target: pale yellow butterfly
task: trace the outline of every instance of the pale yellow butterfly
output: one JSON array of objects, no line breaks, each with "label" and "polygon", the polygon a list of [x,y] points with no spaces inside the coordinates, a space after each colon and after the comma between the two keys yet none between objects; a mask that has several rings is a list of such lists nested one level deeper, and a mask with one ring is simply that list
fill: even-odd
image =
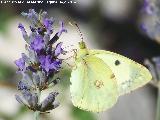
[{"label": "pale yellow butterfly", "polygon": [[[152,77],[150,73],[147,68],[146,68],[142,65],[128,58],[113,52],[102,50],[91,50],[87,48],[85,42],[83,42],[83,37],[81,42],[79,42],[79,47],[80,49],[76,52],[74,60],[76,65],[75,66],[72,70],[70,81],[71,82],[70,89],[72,100],[73,105],[87,111],[98,112],[104,111],[110,108],[116,103],[119,96],[130,92],[148,83],[152,78]],[[79,29],[78,25],[76,24],[77,28]]]}]

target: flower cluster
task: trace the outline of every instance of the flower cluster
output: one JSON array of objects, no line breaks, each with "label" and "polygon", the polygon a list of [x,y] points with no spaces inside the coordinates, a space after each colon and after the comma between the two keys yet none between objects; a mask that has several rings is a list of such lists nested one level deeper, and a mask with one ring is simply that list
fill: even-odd
[{"label": "flower cluster", "polygon": [[160,57],[153,57],[152,60],[146,59],[144,62],[145,65],[149,67],[148,68],[150,71],[153,77],[153,80],[151,82],[152,85],[158,88],[160,87],[159,84],[160,86]]},{"label": "flower cluster", "polygon": [[144,9],[145,14],[145,18],[144,18],[142,26],[141,26],[142,28],[147,34],[150,38],[155,39],[158,41],[160,41],[160,34],[159,36],[160,32],[159,33],[160,29],[160,1],[158,0],[144,0],[143,11]]},{"label": "flower cluster", "polygon": [[58,94],[58,92],[51,92],[46,99],[40,103],[40,93],[41,91],[46,89],[52,84],[56,84],[59,82],[59,78],[57,78],[53,79],[54,75],[59,72],[62,63],[62,59],[57,58],[61,54],[65,54],[65,52],[62,48],[62,42],[57,43],[57,45],[54,45],[55,43],[59,38],[63,32],[67,32],[68,31],[64,28],[64,24],[61,20],[60,23],[60,27],[59,31],[55,34],[53,38],[51,38],[52,32],[53,34],[53,29],[54,19],[52,18],[48,18],[47,12],[40,12],[39,14],[34,11],[34,9],[30,9],[28,13],[22,13],[22,15],[26,17],[30,22],[30,28],[31,32],[29,36],[21,22],[18,26],[22,33],[23,37],[27,44],[26,45],[26,49],[28,52],[28,54],[22,53],[21,58],[15,61],[16,66],[17,65],[18,69],[18,73],[22,74],[22,79],[18,84],[18,90],[20,90],[22,95],[21,96],[17,95],[16,96],[17,101],[23,104],[33,111],[37,111],[44,112],[51,110],[57,107],[60,104],[57,102],[55,102],[55,98]]}]

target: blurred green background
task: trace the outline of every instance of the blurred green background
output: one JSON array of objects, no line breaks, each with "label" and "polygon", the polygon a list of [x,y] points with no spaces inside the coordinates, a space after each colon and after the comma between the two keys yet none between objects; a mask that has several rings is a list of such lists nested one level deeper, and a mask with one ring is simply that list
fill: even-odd
[{"label": "blurred green background", "polygon": [[[143,1],[139,0],[77,0],[77,4],[55,4],[51,5],[45,4],[0,4],[0,120],[32,120],[33,118],[32,111],[29,110],[22,106],[15,100],[14,95],[17,93],[19,93],[16,88],[16,85],[20,78],[16,73],[16,67],[13,62],[20,57],[21,53],[25,51],[24,47],[25,43],[22,37],[20,32],[17,27],[19,22],[23,23],[29,32],[28,21],[21,16],[21,12],[28,12],[28,9],[32,8],[37,11],[44,10],[48,12],[49,16],[53,16],[57,20],[64,20],[68,33],[62,35],[61,39],[64,43],[64,47],[67,46],[74,45],[77,49],[77,43],[80,39],[79,34],[76,29],[68,24],[69,21],[76,21],[79,25],[83,34],[85,40],[90,48],[95,49],[100,49],[109,50],[114,52],[119,53],[132,59],[142,64],[145,58],[151,58],[160,55],[160,46],[157,41],[157,39],[150,39],[147,34],[143,31],[139,27],[145,18],[142,9],[142,5]],[[102,113],[94,113],[86,112],[74,107],[71,103],[70,98],[69,89],[69,85],[70,69],[65,68],[62,72],[60,76],[62,80],[60,84],[53,89],[59,89],[60,93],[59,101],[61,102],[61,106],[54,110],[49,114],[41,115],[42,120],[112,120],[154,120],[155,116],[157,91],[152,85],[148,85],[135,91],[130,94],[120,97],[116,105],[111,109]],[[54,24],[58,24],[58,22]]]}]

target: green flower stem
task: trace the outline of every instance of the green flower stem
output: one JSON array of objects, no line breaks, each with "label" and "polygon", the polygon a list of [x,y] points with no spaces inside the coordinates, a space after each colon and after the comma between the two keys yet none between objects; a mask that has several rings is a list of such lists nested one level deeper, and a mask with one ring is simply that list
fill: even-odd
[{"label": "green flower stem", "polygon": [[34,116],[34,120],[40,120],[40,112],[39,111],[35,111]]},{"label": "green flower stem", "polygon": [[[40,111],[35,111],[34,116],[34,120],[40,120]],[[38,106],[40,103],[40,98],[41,92],[38,88],[37,90],[38,98]]]},{"label": "green flower stem", "polygon": [[156,116],[156,120],[160,120],[160,84],[158,87],[158,92],[157,101],[157,105]]}]

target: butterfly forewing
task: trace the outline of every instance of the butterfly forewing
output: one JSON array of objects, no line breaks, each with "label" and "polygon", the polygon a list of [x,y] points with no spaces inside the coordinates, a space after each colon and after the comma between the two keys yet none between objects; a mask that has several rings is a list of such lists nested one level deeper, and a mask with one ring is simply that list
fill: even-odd
[{"label": "butterfly forewing", "polygon": [[152,77],[149,71],[143,66],[123,56],[112,52],[100,50],[90,50],[90,54],[95,56],[96,57],[97,57],[104,61],[110,68],[114,74],[115,75],[118,86],[119,95],[122,95],[130,92],[135,89],[144,85],[149,82],[152,78]]}]

